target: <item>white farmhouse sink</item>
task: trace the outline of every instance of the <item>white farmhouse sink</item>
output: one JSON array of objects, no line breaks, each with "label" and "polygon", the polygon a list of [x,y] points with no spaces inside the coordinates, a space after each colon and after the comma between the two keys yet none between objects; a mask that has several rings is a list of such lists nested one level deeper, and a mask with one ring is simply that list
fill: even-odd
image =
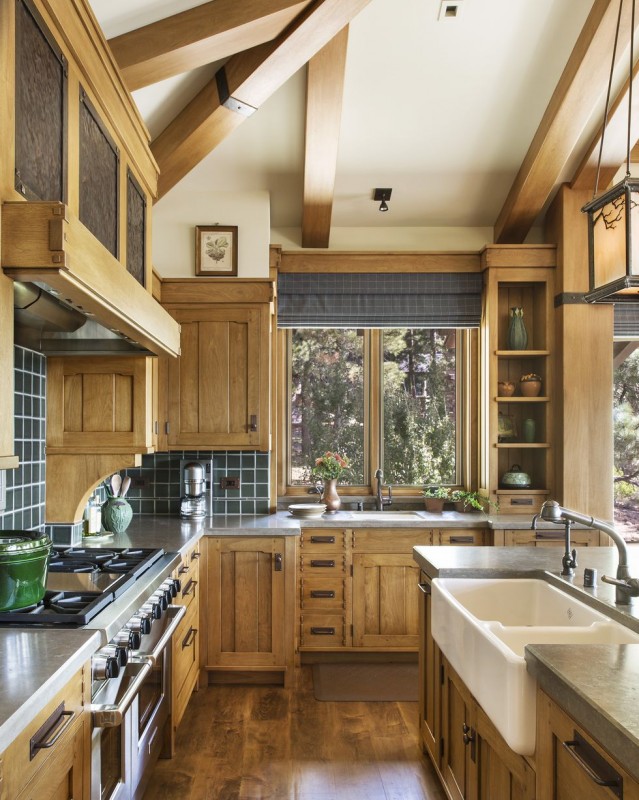
[{"label": "white farmhouse sink", "polygon": [[523,650],[527,644],[566,644],[639,643],[639,635],[542,580],[526,579],[434,579],[432,585],[432,634],[441,650],[512,749],[523,755],[533,755],[535,748],[536,705],[536,683],[526,670]]},{"label": "white farmhouse sink", "polygon": [[399,521],[424,520],[423,516],[419,512],[409,511],[354,511],[350,513],[353,518],[364,521],[368,520],[373,521]]}]

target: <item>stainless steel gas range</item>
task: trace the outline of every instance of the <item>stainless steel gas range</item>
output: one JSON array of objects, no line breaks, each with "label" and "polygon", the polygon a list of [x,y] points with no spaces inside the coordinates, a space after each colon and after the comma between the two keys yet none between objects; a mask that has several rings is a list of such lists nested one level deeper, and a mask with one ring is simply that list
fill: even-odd
[{"label": "stainless steel gas range", "polygon": [[61,629],[80,627],[100,631],[101,645],[92,658],[92,800],[133,800],[140,795],[145,771],[162,750],[164,728],[170,713],[171,637],[186,609],[172,603],[180,588],[179,581],[171,577],[181,560],[178,553],[166,553],[161,549],[108,549],[92,548],[53,548],[50,559],[45,598],[36,607],[0,613],[0,625],[26,627],[36,626]]}]

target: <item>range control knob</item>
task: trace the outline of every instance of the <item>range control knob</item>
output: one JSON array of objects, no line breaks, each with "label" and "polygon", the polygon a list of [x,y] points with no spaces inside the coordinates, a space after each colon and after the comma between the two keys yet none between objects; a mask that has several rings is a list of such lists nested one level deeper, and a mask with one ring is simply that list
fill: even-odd
[{"label": "range control knob", "polygon": [[117,658],[110,654],[106,647],[94,654],[92,661],[92,676],[93,680],[104,680],[117,677],[119,675],[120,667]]},{"label": "range control knob", "polygon": [[141,607],[141,611],[148,615],[153,619],[160,619],[163,613],[161,604],[157,601],[157,597],[152,600],[150,600]]},{"label": "range control knob", "polygon": [[114,642],[111,642],[101,649],[110,656],[116,659],[119,667],[123,667],[126,666],[128,659],[128,648],[121,646]]},{"label": "range control knob", "polygon": [[[139,612],[139,613],[130,618],[125,626],[140,636],[148,634],[151,632],[152,622],[152,618],[147,614],[143,612]],[[138,647],[133,649],[139,649]]]},{"label": "range control knob", "polygon": [[160,588],[170,593],[171,598],[175,598],[177,595],[180,589],[179,581],[176,579],[167,579],[161,586]]},{"label": "range control knob", "polygon": [[124,648],[127,650],[138,650],[141,645],[141,634],[128,628],[124,628],[118,632],[112,641],[119,647]]},{"label": "range control knob", "polygon": [[160,588],[154,592],[151,596],[150,601],[157,603],[161,606],[162,611],[166,611],[170,603],[171,599],[170,591]]}]

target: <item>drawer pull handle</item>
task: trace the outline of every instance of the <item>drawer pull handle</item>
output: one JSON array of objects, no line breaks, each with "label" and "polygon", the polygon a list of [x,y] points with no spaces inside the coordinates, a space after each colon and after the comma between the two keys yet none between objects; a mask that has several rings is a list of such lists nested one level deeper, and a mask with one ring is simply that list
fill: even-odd
[{"label": "drawer pull handle", "polygon": [[529,498],[512,498],[510,502],[512,506],[533,506],[533,498],[531,497]]},{"label": "drawer pull handle", "polygon": [[335,598],[335,591],[331,590],[313,590],[309,593],[311,598],[320,598],[331,599]]},{"label": "drawer pull handle", "polygon": [[451,536],[449,541],[452,543],[471,543],[474,541],[474,537],[471,535],[462,536]]},{"label": "drawer pull handle", "polygon": [[198,630],[192,627],[191,627],[182,643],[182,648],[183,650],[192,645],[195,641]]},{"label": "drawer pull handle", "polygon": [[184,574],[188,572],[189,571],[189,567],[185,565],[182,565],[178,570],[178,574]]},{"label": "drawer pull handle", "polygon": [[[71,724],[75,716],[75,711],[65,711],[64,707],[64,703],[61,703],[30,740],[30,760],[32,760],[40,749],[47,749],[53,747]],[[61,723],[64,717],[67,718],[62,725]]]},{"label": "drawer pull handle", "polygon": [[183,598],[189,595],[195,595],[195,589],[198,583],[199,582],[191,578],[184,588],[182,592],[182,596]]},{"label": "drawer pull handle", "polygon": [[432,591],[431,590],[431,585],[427,583],[419,583],[418,586],[422,593],[426,595],[431,595]]},{"label": "drawer pull handle", "polygon": [[197,560],[200,558],[201,554],[199,551],[194,551],[191,555],[191,560]]},{"label": "drawer pull handle", "polygon": [[253,432],[257,432],[258,428],[257,415],[250,415],[250,418],[249,431]]},{"label": "drawer pull handle", "polygon": [[335,565],[335,560],[319,560],[315,559],[310,562],[311,567],[330,568],[334,568],[336,564]]},{"label": "drawer pull handle", "polygon": [[335,635],[335,627],[311,627],[310,631],[312,635]]},{"label": "drawer pull handle", "polygon": [[322,536],[316,535],[318,536],[310,536],[310,543],[327,544],[334,544],[336,540],[335,541],[335,536]]},{"label": "drawer pull handle", "polygon": [[623,795],[623,779],[605,759],[575,730],[573,739],[562,743],[565,749],[576,762],[597,785],[610,788],[613,794],[622,799]]},{"label": "drawer pull handle", "polygon": [[276,552],[274,555],[274,571],[282,572],[283,567],[283,557],[281,553]]}]

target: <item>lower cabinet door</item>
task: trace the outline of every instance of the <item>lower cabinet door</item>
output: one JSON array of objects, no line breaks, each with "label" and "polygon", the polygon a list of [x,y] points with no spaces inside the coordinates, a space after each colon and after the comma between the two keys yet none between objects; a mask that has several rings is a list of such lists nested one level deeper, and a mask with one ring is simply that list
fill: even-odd
[{"label": "lower cabinet door", "polygon": [[413,559],[411,554],[367,553],[353,553],[353,574],[352,583],[353,605],[353,647],[397,648],[419,650],[419,592],[417,587],[420,572]]},{"label": "lower cabinet door", "polygon": [[68,737],[55,748],[55,753],[37,773],[19,795],[17,800],[89,800],[88,782],[90,766],[88,731],[89,720],[87,715],[75,727],[74,733]]},{"label": "lower cabinet door", "polygon": [[[198,678],[199,670],[199,630],[198,613],[190,613],[185,618],[173,638],[172,653],[172,723],[175,730],[179,726]],[[194,612],[198,609],[194,608]]]},{"label": "lower cabinet door", "polygon": [[448,664],[444,661],[444,682],[442,688],[442,734],[444,742],[442,761],[442,776],[449,794],[453,800],[472,800],[475,795],[475,766],[477,762],[477,736],[473,711],[473,699],[468,690]]}]

